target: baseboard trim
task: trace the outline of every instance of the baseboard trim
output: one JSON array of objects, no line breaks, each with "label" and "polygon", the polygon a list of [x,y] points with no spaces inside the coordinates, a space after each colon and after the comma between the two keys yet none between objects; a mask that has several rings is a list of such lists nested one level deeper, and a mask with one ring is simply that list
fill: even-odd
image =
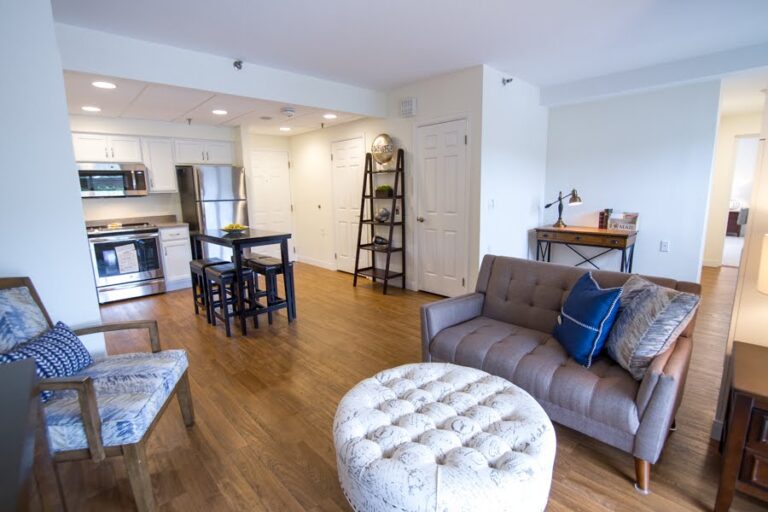
[{"label": "baseboard trim", "polygon": [[331,262],[327,262],[304,256],[298,254],[295,259],[299,262],[304,263],[322,268],[333,271],[337,270],[335,263]]},{"label": "baseboard trim", "polygon": [[165,286],[166,284],[166,291],[173,291],[187,288],[191,288],[192,284],[191,282],[191,278],[185,278],[171,281],[166,279]]},{"label": "baseboard trim", "polygon": [[713,420],[710,435],[711,438],[717,441],[721,440],[723,428],[723,422],[720,420]]}]

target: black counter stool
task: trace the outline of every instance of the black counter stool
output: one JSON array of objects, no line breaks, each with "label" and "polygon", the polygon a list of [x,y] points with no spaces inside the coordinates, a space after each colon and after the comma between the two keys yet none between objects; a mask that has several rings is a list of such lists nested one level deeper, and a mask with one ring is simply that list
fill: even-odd
[{"label": "black counter stool", "polygon": [[[207,297],[207,302],[210,306],[212,324],[216,325],[217,318],[224,322],[227,337],[231,337],[230,318],[235,317],[240,313],[236,298],[235,283],[235,268],[233,263],[226,263],[205,268],[205,274]],[[257,287],[256,276],[250,268],[240,268],[243,285],[244,296],[242,302],[246,311],[254,311],[259,307],[258,300],[259,296],[266,296],[266,292],[260,292]],[[258,316],[254,314],[254,326],[258,328]]]},{"label": "black counter stool", "polygon": [[[268,309],[284,301],[278,296],[277,276],[283,273],[284,269],[281,260],[262,254],[252,253],[242,261],[244,266],[251,269],[258,274],[265,276],[267,303]],[[289,321],[295,319],[295,296],[293,284],[293,264],[291,261],[288,266],[290,289],[286,291],[286,301],[290,301],[290,308],[288,308]],[[273,321],[273,314],[271,308],[268,312],[268,319],[270,325]]]},{"label": "black counter stool", "polygon": [[207,321],[211,324],[211,316],[206,298],[207,294],[207,284],[204,273],[205,268],[210,266],[223,264],[227,262],[219,258],[204,258],[190,261],[190,268],[194,306],[196,315],[198,315],[200,306],[205,308]]}]

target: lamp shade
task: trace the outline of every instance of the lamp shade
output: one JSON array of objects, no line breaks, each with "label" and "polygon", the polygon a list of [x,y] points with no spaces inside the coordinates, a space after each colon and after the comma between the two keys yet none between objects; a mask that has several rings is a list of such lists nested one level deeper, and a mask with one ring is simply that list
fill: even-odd
[{"label": "lamp shade", "polygon": [[573,189],[571,195],[569,202],[569,205],[574,206],[582,204],[582,200],[575,189]]},{"label": "lamp shade", "polygon": [[768,234],[763,236],[759,266],[757,284],[757,288],[761,293],[768,294]]}]

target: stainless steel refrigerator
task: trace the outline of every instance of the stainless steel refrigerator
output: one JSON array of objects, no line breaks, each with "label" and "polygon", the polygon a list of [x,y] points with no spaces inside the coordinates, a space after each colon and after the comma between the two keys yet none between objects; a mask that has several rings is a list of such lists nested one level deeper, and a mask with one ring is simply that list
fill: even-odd
[{"label": "stainless steel refrigerator", "polygon": [[[228,166],[198,165],[200,166],[180,166],[176,167],[183,221],[189,224],[191,232],[207,230],[218,230],[229,223],[239,223],[248,226],[248,213],[244,169],[240,167]],[[231,250],[226,248],[209,244],[203,244],[204,257],[216,257],[229,260],[231,256]]]}]

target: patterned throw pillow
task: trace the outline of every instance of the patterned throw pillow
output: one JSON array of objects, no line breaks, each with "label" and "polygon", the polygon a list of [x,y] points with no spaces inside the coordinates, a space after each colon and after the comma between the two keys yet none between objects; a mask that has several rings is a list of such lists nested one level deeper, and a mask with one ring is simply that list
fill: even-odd
[{"label": "patterned throw pillow", "polygon": [[682,332],[694,315],[698,307],[700,299],[698,295],[681,292],[657,285],[634,274],[625,283],[618,316],[608,339],[607,346],[608,354],[637,380],[642,380],[653,359],[658,355],[666,351]]},{"label": "patterned throw pillow", "polygon": [[46,331],[49,327],[45,317],[26,287],[14,287],[0,290],[0,352],[6,352],[13,349],[18,344],[28,341]]},{"label": "patterned throw pillow", "polygon": [[[80,340],[69,327],[62,322],[58,322],[56,326],[31,341],[19,344],[14,350],[0,355],[0,364],[31,358],[35,359],[37,376],[41,379],[70,376],[75,374],[93,363],[89,352]],[[54,393],[50,391],[43,391],[40,396],[43,402],[49,400]]]},{"label": "patterned throw pillow", "polygon": [[590,367],[593,361],[600,353],[616,316],[620,297],[622,292],[622,288],[601,289],[592,276],[591,272],[582,276],[573,287],[564,304],[553,334],[574,360],[586,367]]}]

